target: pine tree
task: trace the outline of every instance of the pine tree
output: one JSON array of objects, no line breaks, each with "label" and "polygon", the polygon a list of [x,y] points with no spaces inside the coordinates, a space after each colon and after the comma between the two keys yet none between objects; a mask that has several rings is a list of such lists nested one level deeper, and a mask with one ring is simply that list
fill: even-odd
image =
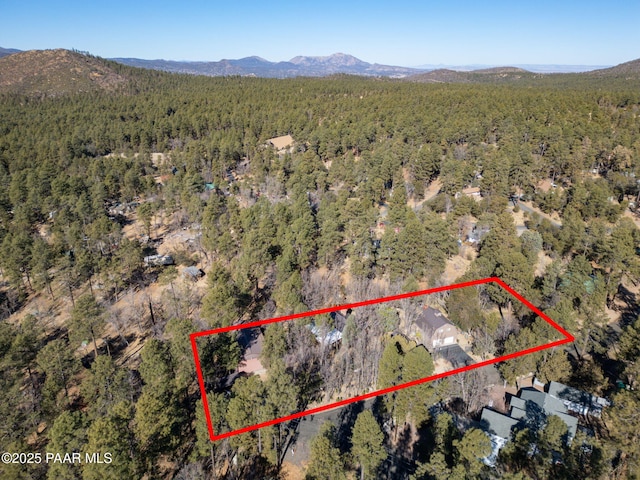
[{"label": "pine tree", "polygon": [[[396,405],[396,409],[398,422],[397,427],[408,420],[416,427],[418,427],[429,419],[428,406],[436,402],[435,392],[432,386],[427,383],[424,383],[410,387],[402,389],[397,392]],[[401,384],[428,377],[434,373],[434,366],[432,358],[428,351],[422,346],[417,346],[406,353],[403,359]]]},{"label": "pine tree", "polygon": [[[85,415],[81,412],[73,412],[65,411],[56,418],[49,433],[49,443],[47,446],[47,452],[55,454],[78,453],[82,451],[86,442],[87,428],[87,420]],[[53,479],[69,480],[80,478],[80,473],[81,465],[77,463],[63,463],[53,462],[49,467],[47,474],[48,478]]]},{"label": "pine tree", "polygon": [[91,339],[94,349],[94,358],[98,357],[97,337],[100,337],[105,326],[105,322],[103,316],[104,310],[96,301],[93,296],[88,293],[78,298],[72,311],[70,326],[70,335],[76,345]]},{"label": "pine tree", "polygon": [[466,478],[477,478],[483,467],[482,459],[489,455],[492,452],[491,441],[487,435],[480,429],[470,428],[464,435],[460,441],[454,441],[454,445],[457,451],[459,461],[458,465],[464,466],[466,473]]},{"label": "pine tree", "polygon": [[311,442],[309,465],[305,476],[305,480],[346,480],[345,465],[339,449],[335,446],[335,427],[331,422],[327,421],[321,426],[320,430]]},{"label": "pine tree", "polygon": [[139,473],[138,454],[134,436],[130,426],[133,415],[133,406],[125,400],[113,406],[108,415],[95,419],[87,431],[87,441],[83,450],[86,455],[100,455],[101,461],[106,461],[106,454],[110,454],[110,462],[107,469],[104,463],[87,462],[82,465],[83,480],[115,480],[136,477]]},{"label": "pine tree", "polygon": [[130,396],[131,385],[129,384],[127,371],[120,367],[116,366],[110,357],[101,356],[92,364],[90,373],[81,385],[81,390],[83,397],[89,408],[92,418],[101,417],[105,415],[117,404],[128,399]]},{"label": "pine tree", "polygon": [[65,397],[68,397],[68,389],[71,377],[77,372],[80,367],[80,363],[73,355],[73,353],[68,344],[62,339],[57,339],[51,341],[40,350],[37,355],[36,360],[39,366],[45,374],[46,378],[43,390],[45,409],[51,410],[55,410],[57,406],[57,394],[63,388],[65,392]]},{"label": "pine tree", "polygon": [[351,453],[357,461],[360,466],[360,478],[362,480],[366,477],[375,478],[376,472],[378,468],[387,455],[384,445],[384,435],[370,410],[365,410],[358,415],[354,425],[351,438],[352,446]]}]

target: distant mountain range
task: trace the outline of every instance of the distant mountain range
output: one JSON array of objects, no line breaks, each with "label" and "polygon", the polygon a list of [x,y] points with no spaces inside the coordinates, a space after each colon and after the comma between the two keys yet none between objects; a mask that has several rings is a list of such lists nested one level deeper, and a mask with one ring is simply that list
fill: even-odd
[{"label": "distant mountain range", "polygon": [[539,73],[516,67],[494,67],[465,71],[449,69],[438,69],[430,71],[368,63],[350,55],[336,54],[324,57],[298,56],[287,62],[270,62],[259,57],[249,57],[237,60],[224,60],[217,62],[185,62],[158,60],[127,59],[119,58],[108,60],[74,51],[61,49],[53,50],[34,50],[22,52],[12,49],[0,48],[0,93],[16,93],[39,96],[56,96],[70,93],[100,90],[113,91],[124,86],[137,76],[134,69],[128,70],[118,66],[115,62],[135,67],[191,74],[215,76],[248,76],[282,78],[305,76],[314,77],[347,74],[366,76],[401,78],[407,81],[429,83],[514,83],[532,85],[550,84],[548,82],[577,85],[576,82],[595,81],[602,79],[615,79],[628,89],[630,79],[637,85],[640,80],[640,59],[624,63],[613,67],[580,73]]},{"label": "distant mountain range", "polygon": [[[130,66],[179,73],[213,76],[226,76],[233,75],[275,78],[284,78],[300,76],[326,76],[340,73],[367,76],[378,76],[400,78],[436,70],[448,70],[458,72],[468,72],[498,67],[494,65],[423,65],[413,68],[369,63],[347,54],[337,53],[327,56],[297,56],[288,61],[272,62],[258,56],[254,56],[238,59],[225,59],[218,61],[178,61],[158,59],[150,60],[135,58],[112,58],[111,60]],[[567,65],[547,65],[517,64],[512,66],[534,73],[575,73],[607,68],[609,66]],[[16,49],[0,48],[0,57],[21,52]]]},{"label": "distant mountain range", "polygon": [[425,71],[418,69],[367,63],[351,55],[339,53],[328,56],[298,56],[284,62],[271,62],[260,57],[253,56],[235,60],[231,59],[225,59],[215,62],[172,61],[162,60],[145,60],[134,58],[111,58],[116,62],[131,66],[174,72],[215,76],[241,75],[274,78],[285,78],[301,76],[326,76],[336,74],[349,74],[365,76],[380,76],[400,78]]}]

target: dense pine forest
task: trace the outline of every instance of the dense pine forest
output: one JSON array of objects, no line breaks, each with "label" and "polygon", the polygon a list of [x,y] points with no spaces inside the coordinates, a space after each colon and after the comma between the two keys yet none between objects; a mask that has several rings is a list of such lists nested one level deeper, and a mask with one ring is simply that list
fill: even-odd
[{"label": "dense pine forest", "polygon": [[[332,478],[511,478],[636,478],[640,473],[639,363],[640,309],[640,76],[630,73],[625,76],[551,75],[519,82],[436,84],[344,76],[279,80],[242,77],[207,78],[140,70],[73,53],[124,79],[110,89],[0,91],[0,444],[2,452],[47,453],[110,453],[110,463],[21,462],[0,464],[3,478],[98,479],[149,478]],[[319,424],[302,461],[301,420],[210,442],[188,334],[198,331],[497,275],[577,338],[573,343],[499,364],[499,386],[508,389],[527,376],[562,382],[608,399],[611,404],[569,443],[558,421],[517,429],[492,466],[481,460],[491,452],[489,437],[477,426],[481,409],[489,404],[483,368],[346,408],[338,422]],[[269,374],[242,376],[227,384],[243,355],[241,341],[232,334],[205,338],[198,344],[214,430],[224,432],[295,412],[323,401],[420,378],[433,372],[433,359],[389,338],[401,321],[391,310],[373,310],[347,319],[339,353],[319,348],[304,321],[267,326],[260,360]],[[528,348],[551,336],[537,316],[491,285],[443,293],[434,300],[475,341],[473,354],[482,359]],[[285,148],[272,147],[267,140],[289,134],[293,142]],[[169,254],[174,265],[158,265],[148,257]]]}]

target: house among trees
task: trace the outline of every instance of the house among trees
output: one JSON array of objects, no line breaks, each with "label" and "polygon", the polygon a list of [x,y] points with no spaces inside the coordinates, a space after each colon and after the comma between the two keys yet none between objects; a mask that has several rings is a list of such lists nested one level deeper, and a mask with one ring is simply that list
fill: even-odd
[{"label": "house among trees", "polygon": [[351,314],[352,310],[350,309],[343,309],[329,313],[330,318],[331,318],[336,329],[342,332],[345,328],[347,317]]},{"label": "house among trees", "polygon": [[309,329],[319,343],[324,346],[332,346],[336,345],[341,341],[344,328],[345,328],[347,317],[351,313],[351,309],[344,309],[328,313],[331,320],[329,325],[317,325],[313,323],[308,326]]},{"label": "house among trees", "polygon": [[121,203],[117,202],[108,208],[108,214],[111,216],[123,216],[134,211],[139,205],[139,203],[135,202]]},{"label": "house among trees", "polygon": [[481,416],[481,427],[491,438],[493,452],[484,460],[487,465],[494,466],[499,450],[508,442],[514,429],[528,428],[534,431],[540,430],[546,425],[548,417],[557,415],[567,426],[566,442],[568,445],[575,436],[578,426],[578,418],[569,414],[569,410],[563,401],[549,393],[530,388],[526,388],[519,391],[519,396],[510,398],[510,414],[504,414],[484,407]]},{"label": "house among trees", "polygon": [[568,411],[585,416],[590,415],[598,418],[601,416],[603,407],[610,406],[610,402],[602,397],[597,397],[587,392],[556,382],[551,381],[548,386],[548,394],[553,397],[559,400],[564,404]]},{"label": "house among trees", "polygon": [[174,258],[170,255],[152,255],[144,257],[144,261],[145,265],[150,266],[163,266],[174,265]]},{"label": "house among trees", "polygon": [[478,200],[480,200],[481,196],[481,191],[479,187],[468,187],[461,190],[463,191],[455,193],[455,198],[457,199],[463,196],[464,196]]},{"label": "house among trees", "polygon": [[332,328],[328,326],[324,325],[319,325],[311,324],[308,326],[310,331],[315,337],[318,342],[319,343],[324,346],[333,346],[337,344],[341,341],[342,337],[342,332],[336,328]]},{"label": "house among trees", "polygon": [[291,152],[294,141],[291,135],[285,135],[283,136],[275,137],[267,140],[266,144],[273,147],[280,153],[286,153],[287,149]]},{"label": "house among trees", "polygon": [[240,330],[237,340],[243,352],[243,356],[237,371],[240,372],[258,375],[265,372],[265,369],[261,363],[260,358],[263,349],[264,337],[260,328],[249,328]]},{"label": "house among trees", "polygon": [[423,344],[430,352],[442,346],[454,345],[459,332],[456,326],[448,320],[446,316],[438,310],[431,307],[426,307],[421,315],[415,321],[410,333],[415,338],[417,342]]}]

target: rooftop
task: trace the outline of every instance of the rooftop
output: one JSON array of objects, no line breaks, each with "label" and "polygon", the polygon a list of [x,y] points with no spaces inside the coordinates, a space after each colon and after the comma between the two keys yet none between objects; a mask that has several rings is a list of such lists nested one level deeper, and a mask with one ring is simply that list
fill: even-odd
[{"label": "rooftop", "polygon": [[426,307],[424,311],[415,321],[416,326],[425,331],[435,331],[439,328],[445,325],[453,325],[440,311],[435,309],[431,307]]},{"label": "rooftop", "polygon": [[240,330],[237,339],[238,343],[244,351],[244,357],[246,360],[258,358],[260,357],[263,347],[264,336],[259,328],[248,328]]},{"label": "rooftop", "polygon": [[489,433],[504,439],[510,439],[512,428],[517,425],[534,429],[544,428],[547,418],[552,415],[558,416],[567,426],[569,440],[575,436],[577,429],[578,419],[568,414],[568,410],[563,402],[547,393],[532,389],[521,389],[518,397],[512,397],[510,401],[511,410],[509,416],[486,408],[482,410],[481,422],[485,423],[481,426]]},{"label": "rooftop", "polygon": [[278,150],[281,150],[289,147],[295,142],[291,135],[285,135],[283,136],[275,137],[267,140],[267,143],[270,144]]},{"label": "rooftop", "polygon": [[483,426],[488,432],[501,438],[508,439],[511,435],[511,431],[514,426],[519,423],[519,420],[487,408],[482,409],[481,422]]},{"label": "rooftop", "polygon": [[595,416],[600,416],[603,406],[607,406],[611,403],[603,398],[595,396],[587,392],[556,382],[551,381],[548,386],[548,394],[563,404],[569,410],[584,415],[591,414]]}]

